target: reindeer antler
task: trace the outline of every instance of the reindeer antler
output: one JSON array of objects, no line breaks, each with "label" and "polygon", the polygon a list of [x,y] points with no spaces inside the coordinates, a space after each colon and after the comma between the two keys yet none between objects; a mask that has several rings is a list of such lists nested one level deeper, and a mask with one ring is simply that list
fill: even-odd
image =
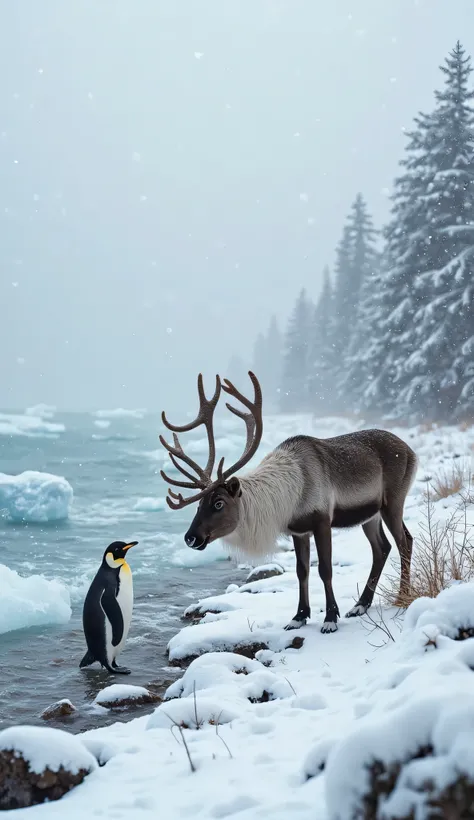
[{"label": "reindeer antler", "polygon": [[227,402],[226,407],[235,415],[244,420],[247,431],[247,437],[245,449],[240,459],[222,473],[223,463],[224,459],[221,460],[218,470],[218,480],[223,482],[249,461],[253,456],[257,450],[261,440],[263,432],[262,409],[262,394],[260,385],[255,375],[249,370],[249,376],[254,387],[254,403],[248,399],[227,379],[224,380],[223,389],[226,393],[241,402],[250,412],[248,413],[233,407]]},{"label": "reindeer antler", "polygon": [[[198,375],[198,393],[200,405],[198,414],[195,420],[185,425],[173,425],[168,421],[164,411],[162,415],[162,420],[165,426],[173,432],[174,446],[170,445],[160,434],[159,440],[169,453],[172,462],[176,469],[190,480],[185,482],[169,477],[162,469],[161,474],[165,481],[175,486],[204,491],[212,482],[212,475],[215,459],[215,444],[213,428],[213,417],[221,392],[221,379],[216,375],[216,388],[213,396],[209,401],[206,397],[204,390],[202,373]],[[209,455],[206,467],[202,468],[184,452],[178,438],[177,433],[188,432],[204,424],[208,439]],[[182,495],[174,493],[170,490],[170,497],[178,500],[178,504],[174,503],[167,497],[167,501],[170,507],[178,509],[182,502],[191,503],[201,497],[202,493],[185,500]],[[197,478],[190,473],[176,459],[180,459],[197,474]]]},{"label": "reindeer antler", "polygon": [[[239,392],[229,380],[225,379],[222,386],[219,376],[216,376],[216,388],[212,399],[208,400],[204,392],[202,374],[198,375],[198,392],[200,403],[200,408],[195,421],[179,426],[169,423],[163,411],[162,419],[165,426],[173,432],[174,446],[169,444],[160,434],[160,441],[169,453],[173,464],[189,481],[181,481],[170,477],[162,470],[161,475],[168,484],[189,489],[198,489],[200,492],[186,498],[181,494],[168,489],[167,503],[171,509],[180,509],[199,500],[210,492],[214,487],[223,482],[251,459],[255,453],[261,440],[263,430],[262,413],[262,395],[260,385],[255,375],[249,371],[250,378],[254,387],[254,401],[252,402]],[[227,394],[237,399],[251,412],[246,413],[226,403],[227,408],[235,415],[244,420],[247,430],[246,446],[240,459],[227,470],[223,471],[224,457],[218,464],[216,481],[211,480],[215,461],[215,442],[213,428],[213,420],[214,412],[220,396],[221,386]],[[184,453],[176,433],[187,432],[197,428],[202,424],[206,427],[209,447],[209,457],[204,469]],[[179,463],[178,458],[196,473],[195,477]]]}]

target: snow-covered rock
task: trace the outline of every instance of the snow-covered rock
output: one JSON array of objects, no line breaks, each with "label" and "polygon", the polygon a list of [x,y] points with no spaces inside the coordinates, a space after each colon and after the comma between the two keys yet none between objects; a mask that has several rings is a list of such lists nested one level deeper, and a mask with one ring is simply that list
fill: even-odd
[{"label": "snow-covered rock", "polygon": [[246,583],[250,583],[281,575],[284,573],[284,569],[281,565],[274,563],[270,564],[267,564],[256,567],[250,571],[246,579]]},{"label": "snow-covered rock", "polygon": [[85,777],[97,767],[96,759],[77,737],[57,729],[28,726],[16,726],[0,731],[0,809],[6,810],[27,807],[46,802],[57,800],[83,781]]},{"label": "snow-covered rock", "polygon": [[54,522],[64,520],[68,518],[73,498],[73,489],[65,478],[46,473],[31,471],[26,471],[16,476],[0,473],[0,515],[3,510],[11,522],[37,523]]},{"label": "snow-covered rock", "polygon": [[99,692],[95,698],[94,703],[104,708],[122,708],[141,705],[149,703],[155,703],[161,700],[160,696],[143,687],[123,684],[112,684]]},{"label": "snow-covered rock", "polygon": [[68,622],[71,616],[70,596],[68,589],[56,580],[48,580],[42,576],[22,576],[0,563],[0,634],[20,629],[49,624],[63,624]]},{"label": "snow-covered rock", "polygon": [[414,817],[469,817],[474,797],[474,750],[472,741],[474,730],[474,698],[472,684],[464,687],[455,686],[448,691],[441,689],[420,693],[398,708],[390,711],[382,719],[379,715],[360,724],[329,755],[325,773],[328,811],[331,820],[346,820],[353,817],[375,820],[382,817],[386,820],[409,820]]},{"label": "snow-covered rock", "polygon": [[61,699],[48,707],[41,712],[40,717],[44,720],[50,720],[69,716],[76,712],[76,708],[69,699]]}]

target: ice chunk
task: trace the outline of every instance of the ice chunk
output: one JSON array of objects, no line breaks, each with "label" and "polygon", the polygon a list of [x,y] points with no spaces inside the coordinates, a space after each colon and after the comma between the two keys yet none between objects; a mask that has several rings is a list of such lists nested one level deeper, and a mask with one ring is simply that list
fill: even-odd
[{"label": "ice chunk", "polygon": [[40,419],[52,419],[57,411],[56,406],[48,405],[43,403],[39,403],[39,404],[29,408],[25,412],[25,416],[36,417]]},{"label": "ice chunk", "polygon": [[58,771],[61,766],[68,771],[75,774],[82,770],[91,771],[97,767],[97,761],[77,737],[62,730],[51,728],[20,725],[0,731],[0,750],[17,752],[29,765],[31,771],[40,774],[47,768],[53,771]]},{"label": "ice chunk", "polygon": [[96,419],[94,422],[95,426],[99,428],[100,429],[106,429],[111,426],[109,425],[111,424],[110,420],[102,419]]},{"label": "ice chunk", "polygon": [[40,417],[32,415],[10,414],[0,413],[0,435],[15,436],[40,437],[49,437],[54,436],[65,431],[65,425],[48,421]]},{"label": "ice chunk", "polygon": [[16,522],[41,523],[64,520],[68,518],[73,498],[73,491],[71,486],[65,478],[46,473],[31,471],[26,471],[17,476],[11,476],[0,472],[0,512],[5,511],[9,520]]},{"label": "ice chunk", "polygon": [[143,419],[145,416],[147,411],[144,409],[133,409],[115,408],[117,409],[105,410],[98,410],[95,414],[96,418],[110,420],[110,419],[127,418]]},{"label": "ice chunk", "polygon": [[60,624],[67,623],[71,616],[70,596],[66,587],[56,580],[48,580],[40,575],[24,577],[0,563],[0,634],[19,629],[49,624]]},{"label": "ice chunk", "polygon": [[140,499],[136,502],[134,506],[134,510],[138,511],[149,512],[156,512],[161,511],[166,509],[166,502],[164,498],[145,497]]}]

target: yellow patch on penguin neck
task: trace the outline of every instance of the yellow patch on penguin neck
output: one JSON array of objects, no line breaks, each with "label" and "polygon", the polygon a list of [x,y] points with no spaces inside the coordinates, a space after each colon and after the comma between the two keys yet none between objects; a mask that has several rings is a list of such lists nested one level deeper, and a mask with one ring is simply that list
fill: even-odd
[{"label": "yellow patch on penguin neck", "polygon": [[131,571],[129,566],[124,558],[115,559],[112,553],[109,551],[106,555],[106,561],[109,567],[116,569],[118,568],[122,568],[126,571],[130,572]]}]

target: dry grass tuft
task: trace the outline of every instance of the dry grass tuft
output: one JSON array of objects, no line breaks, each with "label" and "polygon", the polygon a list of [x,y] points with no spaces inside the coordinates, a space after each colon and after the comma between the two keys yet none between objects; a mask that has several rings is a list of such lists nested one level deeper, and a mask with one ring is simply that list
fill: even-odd
[{"label": "dry grass tuft", "polygon": [[[439,473],[431,479],[431,484],[433,492],[433,500],[436,501],[447,498],[451,496],[459,493],[465,488],[466,480],[465,472],[462,464],[454,461],[449,472],[445,470]],[[468,482],[470,485],[470,478]]]},{"label": "dry grass tuft", "polygon": [[465,432],[472,428],[473,423],[473,420],[467,420],[467,419],[460,422],[458,428],[461,432]]},{"label": "dry grass tuft", "polygon": [[432,421],[427,421],[425,422],[420,424],[418,428],[419,433],[424,433],[431,432],[438,426]]},{"label": "dry grass tuft", "polygon": [[399,593],[399,571],[387,577],[385,586],[380,586],[380,593],[385,603],[405,608],[420,596],[433,598],[456,581],[474,581],[474,546],[472,529],[467,520],[468,505],[473,501],[470,492],[466,491],[461,497],[459,504],[449,519],[445,522],[435,521],[433,513],[433,499],[427,494],[423,523],[414,548],[411,566],[411,584],[409,592],[401,597]]}]

